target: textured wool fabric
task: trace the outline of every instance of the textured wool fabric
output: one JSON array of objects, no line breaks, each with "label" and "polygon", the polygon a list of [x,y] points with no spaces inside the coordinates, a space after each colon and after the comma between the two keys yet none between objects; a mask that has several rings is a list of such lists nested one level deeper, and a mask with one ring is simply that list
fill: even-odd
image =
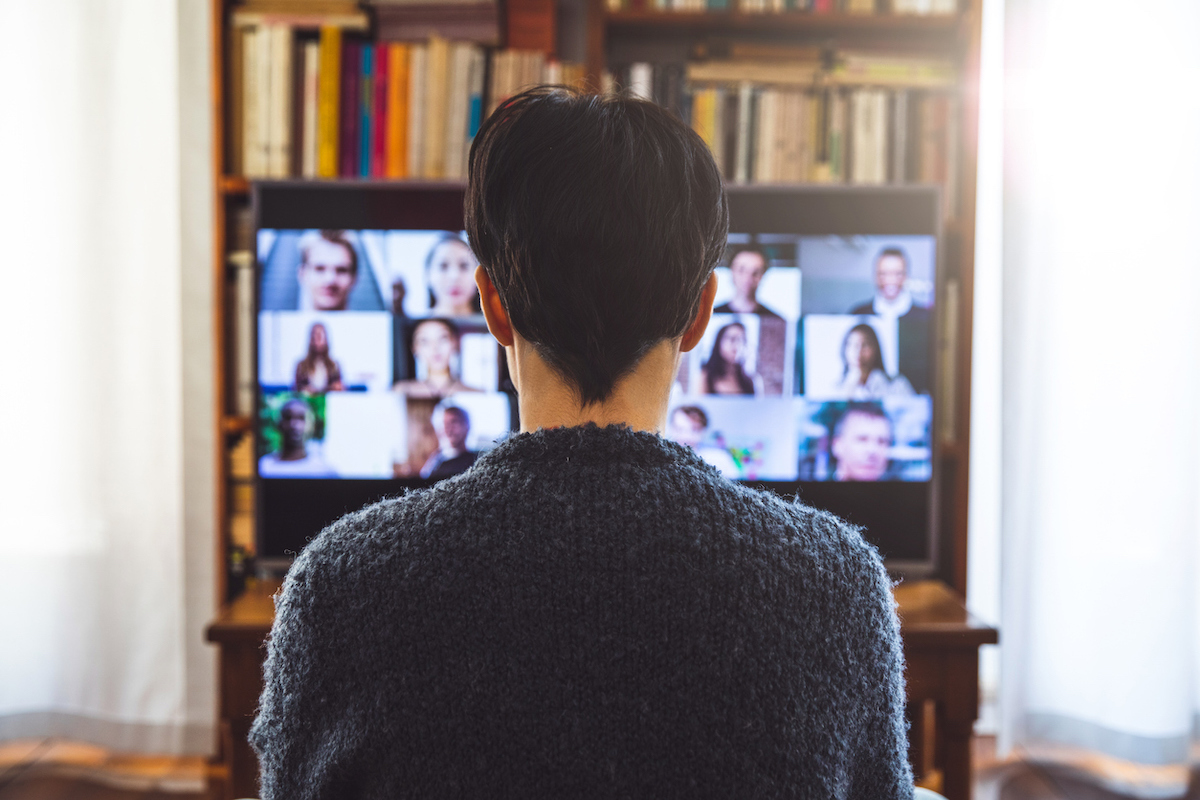
[{"label": "textured wool fabric", "polygon": [[873,548],[850,526],[826,513],[727,481],[691,451],[652,434],[592,426],[516,434],[482,457],[471,470],[434,487],[373,505],[331,524],[297,558],[282,589],[269,645],[265,688],[250,738],[261,759],[263,800],[315,798],[551,798],[686,797],[909,798],[912,791],[903,708],[902,653],[889,581]]}]

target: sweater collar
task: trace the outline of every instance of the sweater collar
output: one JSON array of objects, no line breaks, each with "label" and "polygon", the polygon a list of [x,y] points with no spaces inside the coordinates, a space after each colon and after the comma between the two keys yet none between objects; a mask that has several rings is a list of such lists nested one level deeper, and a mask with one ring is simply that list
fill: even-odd
[{"label": "sweater collar", "polygon": [[649,467],[658,467],[672,464],[693,466],[708,469],[708,465],[691,449],[652,433],[632,430],[622,425],[611,425],[602,428],[592,422],[584,426],[547,429],[513,434],[498,444],[496,448],[481,455],[476,468],[495,465],[526,464],[562,464],[569,460],[575,463],[594,465],[628,463]]}]

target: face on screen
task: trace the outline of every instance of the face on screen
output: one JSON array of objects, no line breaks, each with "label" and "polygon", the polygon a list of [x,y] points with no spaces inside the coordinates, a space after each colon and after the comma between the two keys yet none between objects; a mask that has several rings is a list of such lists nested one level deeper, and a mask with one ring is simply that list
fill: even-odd
[{"label": "face on screen", "polygon": [[892,443],[891,423],[885,415],[868,413],[861,411],[849,411],[836,426],[830,450],[837,461],[836,480],[851,481],[876,481],[881,479],[886,471],[889,459],[888,451]]},{"label": "face on screen", "polygon": [[461,233],[442,231],[335,231],[263,230],[259,232],[260,302],[258,333],[259,387],[263,406],[259,426],[259,472],[265,478],[439,479],[471,467],[476,454],[489,449],[515,427],[503,354],[478,311],[474,272],[477,262]]},{"label": "face on screen", "polygon": [[463,316],[475,313],[474,302],[477,290],[473,274],[478,263],[469,247],[458,238],[450,238],[436,244],[429,254],[428,280],[434,303],[431,314],[447,316]]},{"label": "face on screen", "polygon": [[322,237],[311,242],[302,256],[297,277],[302,289],[310,299],[312,307],[319,310],[344,310],[347,306],[349,295],[355,281],[355,272],[353,254],[348,244],[329,240]]},{"label": "face on screen", "polygon": [[918,236],[843,238],[736,232],[730,235],[726,258],[717,268],[718,288],[711,324],[698,346],[686,355],[673,387],[667,434],[731,477],[769,481],[927,481],[930,475],[931,369],[934,239]]},{"label": "face on screen", "polygon": [[902,255],[886,253],[878,258],[876,265],[876,287],[880,295],[889,300],[895,300],[903,290],[907,275],[906,264]]}]

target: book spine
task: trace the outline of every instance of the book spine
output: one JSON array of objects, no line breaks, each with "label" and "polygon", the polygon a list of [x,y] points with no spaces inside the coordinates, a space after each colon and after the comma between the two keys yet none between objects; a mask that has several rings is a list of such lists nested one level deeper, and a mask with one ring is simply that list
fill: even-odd
[{"label": "book spine", "polygon": [[425,124],[424,145],[426,152],[424,177],[432,179],[442,179],[445,175],[446,123],[449,63],[449,46],[446,40],[436,36],[430,38],[428,46],[427,86],[425,94]]},{"label": "book spine", "polygon": [[340,164],[339,174],[343,177],[354,177],[358,175],[359,143],[359,98],[361,63],[361,44],[349,41],[343,43],[342,54],[342,86],[340,96],[341,114],[339,135],[340,149]]},{"label": "book spine", "polygon": [[338,173],[339,141],[339,100],[341,80],[342,46],[342,34],[339,28],[328,26],[320,28],[318,92],[317,175],[324,178],[336,177]]},{"label": "book spine", "polygon": [[894,93],[891,104],[891,151],[890,178],[893,183],[903,183],[907,180],[908,128],[908,103],[909,95],[907,91],[901,90]]},{"label": "book spine", "polygon": [[713,87],[713,97],[711,111],[712,118],[711,127],[713,132],[712,149],[715,161],[719,172],[724,175],[726,171],[725,162],[726,145],[725,116],[724,110],[725,104],[725,93],[723,87]]},{"label": "book spine", "polygon": [[389,72],[388,82],[387,153],[386,176],[390,178],[402,178],[407,176],[407,139],[408,117],[409,65],[410,56],[407,45],[397,43],[389,46],[388,64]]},{"label": "book spine", "polygon": [[285,25],[272,25],[271,30],[269,92],[270,102],[267,147],[268,173],[271,177],[283,178],[288,176],[292,158],[292,130],[293,124],[292,101],[294,94],[292,57],[294,52],[291,28]]},{"label": "book spine", "polygon": [[425,175],[424,116],[426,112],[425,91],[427,80],[426,75],[428,63],[428,48],[426,44],[415,44],[410,46],[408,149],[408,175],[413,178]]},{"label": "book spine", "polygon": [[233,26],[229,31],[230,53],[230,80],[229,117],[227,121],[227,137],[224,168],[227,174],[236,175],[244,175],[246,109],[246,42],[247,30]]},{"label": "book spine", "polygon": [[449,90],[446,118],[446,147],[444,177],[448,179],[458,179],[464,177],[463,160],[463,149],[465,145],[468,113],[468,105],[470,45],[463,43],[457,43],[450,46],[449,67],[447,82]]},{"label": "book spine", "polygon": [[[485,56],[482,50],[476,47],[471,50],[471,68],[466,149],[468,157],[470,148],[483,120],[483,110],[486,62]],[[469,160],[466,156],[464,162],[469,168]]]},{"label": "book spine", "polygon": [[389,97],[389,55],[390,51],[387,43],[381,42],[374,47],[375,59],[373,71],[374,89],[372,141],[372,153],[370,175],[374,178],[382,178],[387,176],[387,136],[389,117],[391,110],[388,103]]},{"label": "book spine", "polygon": [[374,45],[366,44],[361,47],[361,66],[359,100],[359,146],[357,170],[357,177],[370,177],[373,148],[374,118]]},{"label": "book spine", "polygon": [[630,74],[629,89],[634,96],[648,100],[653,100],[653,74],[652,65],[646,62],[638,62],[630,65]]},{"label": "book spine", "polygon": [[248,250],[230,254],[229,263],[235,269],[234,292],[234,311],[233,322],[235,345],[235,413],[246,416],[253,415],[256,388],[255,351],[255,289],[254,284],[255,272],[253,255]]},{"label": "book spine", "polygon": [[244,175],[249,178],[259,177],[262,173],[259,164],[260,153],[258,137],[259,113],[259,95],[261,84],[258,65],[258,60],[260,55],[259,36],[264,35],[258,28],[246,28],[242,33],[243,51],[243,125],[241,166]]},{"label": "book spine", "polygon": [[304,64],[304,87],[302,103],[303,113],[301,139],[302,156],[300,174],[306,178],[317,178],[318,142],[318,93],[320,52],[318,42],[307,42],[304,46],[303,56]]},{"label": "book spine", "polygon": [[752,110],[753,86],[750,82],[742,82],[738,88],[737,135],[736,165],[734,173],[734,182],[746,184],[750,179],[749,166],[752,143],[750,139]]},{"label": "book spine", "polygon": [[255,154],[255,175],[259,177],[270,177],[272,163],[270,150],[272,107],[271,100],[272,50],[274,35],[269,27],[262,27],[255,39],[257,52],[256,59],[257,86]]}]

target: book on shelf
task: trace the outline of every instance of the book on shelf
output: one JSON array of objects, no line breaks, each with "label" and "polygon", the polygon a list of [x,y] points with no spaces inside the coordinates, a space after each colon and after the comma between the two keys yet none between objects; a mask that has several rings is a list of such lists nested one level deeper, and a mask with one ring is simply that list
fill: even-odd
[{"label": "book on shelf", "polygon": [[[952,216],[957,204],[957,104],[954,85],[943,65],[929,63],[908,72],[913,82],[902,86],[892,76],[880,83],[851,81],[836,66],[861,57],[850,53],[846,58],[764,61],[713,60],[682,65],[634,63],[613,71],[616,85],[667,107],[675,107],[709,146],[725,179],[733,183],[795,183],[799,182],[871,184],[929,183],[943,185],[945,212]],[[681,98],[669,96],[667,75],[681,68],[686,79]],[[884,64],[909,66],[901,59],[881,56],[878,63]],[[940,75],[937,81],[928,80],[928,74]]]},{"label": "book on shelf", "polygon": [[249,250],[238,250],[229,253],[226,257],[230,277],[230,296],[232,344],[233,378],[232,406],[235,414],[246,416],[253,415],[257,384],[255,346],[255,267],[253,253]]},{"label": "book on shelf", "polygon": [[[324,14],[346,9],[315,0],[289,7],[305,12],[305,24],[238,22],[232,30],[230,97],[235,107],[229,117],[228,171],[251,178],[354,178],[456,180],[465,179],[468,149],[483,119],[501,100],[531,85],[548,82],[583,85],[583,65],[560,63],[539,50],[487,50],[476,42],[433,35],[418,41],[363,38],[337,24],[309,25]],[[240,7],[237,13],[277,13],[272,3]],[[379,10],[425,7],[435,4],[380,3]],[[470,5],[495,10],[495,3],[442,3],[447,10]]]},{"label": "book on shelf", "polygon": [[379,5],[376,9],[378,38],[383,41],[418,42],[426,40],[431,36],[438,35],[454,41],[469,41],[484,45],[494,46],[500,43],[500,23],[498,7],[494,2],[424,2]]},{"label": "book on shelf", "polygon": [[506,22],[506,46],[511,49],[520,50],[538,51],[548,59],[555,56],[557,49],[557,0],[506,0],[505,10]]}]

